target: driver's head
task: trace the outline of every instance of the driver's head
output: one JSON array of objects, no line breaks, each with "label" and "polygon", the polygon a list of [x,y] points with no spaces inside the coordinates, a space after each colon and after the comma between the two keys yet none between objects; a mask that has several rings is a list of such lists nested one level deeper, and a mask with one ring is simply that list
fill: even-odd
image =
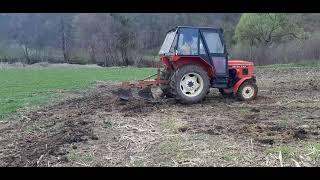
[{"label": "driver's head", "polygon": [[194,39],[190,36],[186,36],[185,43],[190,44],[192,44],[193,40]]}]

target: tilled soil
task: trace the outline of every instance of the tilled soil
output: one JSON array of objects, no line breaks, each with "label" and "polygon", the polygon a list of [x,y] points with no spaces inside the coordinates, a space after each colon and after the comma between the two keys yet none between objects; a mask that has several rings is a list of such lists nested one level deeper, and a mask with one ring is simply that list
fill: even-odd
[{"label": "tilled soil", "polygon": [[[190,105],[184,105],[177,103],[172,99],[160,99],[159,102],[149,103],[139,99],[127,102],[121,101],[111,93],[117,86],[106,83],[101,84],[79,97],[65,100],[59,103],[41,108],[25,114],[19,118],[0,125],[0,166],[7,166],[277,166],[281,165],[288,166],[302,165],[307,166],[320,166],[318,149],[313,148],[311,152],[304,148],[311,144],[319,148],[320,128],[320,71],[316,68],[309,69],[305,68],[267,68],[257,70],[257,76],[259,91],[258,98],[250,102],[244,102],[238,101],[233,98],[224,98],[214,88],[202,103]],[[283,157],[279,159],[277,147],[290,147],[291,151],[282,149]]]}]

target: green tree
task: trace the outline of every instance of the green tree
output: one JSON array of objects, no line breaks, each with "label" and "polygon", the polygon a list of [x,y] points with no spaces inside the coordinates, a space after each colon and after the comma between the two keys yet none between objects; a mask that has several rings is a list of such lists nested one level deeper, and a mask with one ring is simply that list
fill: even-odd
[{"label": "green tree", "polygon": [[293,39],[303,39],[307,36],[301,24],[301,15],[297,14],[292,15],[283,13],[244,13],[241,17],[237,26],[235,30],[235,35],[234,37],[237,43],[249,43],[250,46],[269,46],[277,42],[277,43]]}]

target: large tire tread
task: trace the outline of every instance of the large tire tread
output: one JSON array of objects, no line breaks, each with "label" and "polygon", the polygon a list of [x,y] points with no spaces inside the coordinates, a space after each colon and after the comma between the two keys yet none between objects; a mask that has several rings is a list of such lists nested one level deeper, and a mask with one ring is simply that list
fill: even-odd
[{"label": "large tire tread", "polygon": [[[206,72],[200,67],[196,65],[186,65],[179,69],[174,72],[172,76],[169,84],[172,90],[173,90],[172,93],[177,101],[184,104],[191,104],[198,103],[204,99],[210,87],[210,83],[209,78]],[[180,87],[180,80],[184,74],[188,73],[189,72],[195,72],[199,74],[202,77],[204,82],[204,86],[202,91],[199,96],[193,97],[188,97],[184,96],[180,90],[179,85]]]},{"label": "large tire tread", "polygon": [[[172,89],[169,84],[167,85],[161,85],[160,87],[163,92],[163,95],[165,95],[165,97],[170,98],[174,98],[173,90]],[[161,71],[160,78],[160,79],[165,80],[169,80],[170,82],[171,77],[173,73],[173,72],[167,69],[165,69],[162,73]]]},{"label": "large tire tread", "polygon": [[[239,88],[236,94],[238,99],[238,100],[243,101],[248,101],[252,100],[256,98],[258,93],[258,88],[256,84],[257,83],[255,83],[251,81],[247,81],[243,83]],[[255,91],[254,92],[254,96],[253,94],[252,98],[246,99],[242,96],[242,93],[241,93],[244,87],[247,86],[249,85],[253,87]]]}]

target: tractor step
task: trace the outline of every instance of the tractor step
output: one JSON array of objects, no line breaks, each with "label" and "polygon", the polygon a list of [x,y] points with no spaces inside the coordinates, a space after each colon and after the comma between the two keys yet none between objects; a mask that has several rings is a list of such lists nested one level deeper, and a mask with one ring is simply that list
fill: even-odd
[{"label": "tractor step", "polygon": [[228,88],[227,84],[216,84],[212,85],[213,88],[217,88],[222,89]]},{"label": "tractor step", "polygon": [[228,77],[217,77],[211,80],[211,86],[214,88],[223,88],[221,89],[226,88],[228,87],[228,79],[229,81]]}]

